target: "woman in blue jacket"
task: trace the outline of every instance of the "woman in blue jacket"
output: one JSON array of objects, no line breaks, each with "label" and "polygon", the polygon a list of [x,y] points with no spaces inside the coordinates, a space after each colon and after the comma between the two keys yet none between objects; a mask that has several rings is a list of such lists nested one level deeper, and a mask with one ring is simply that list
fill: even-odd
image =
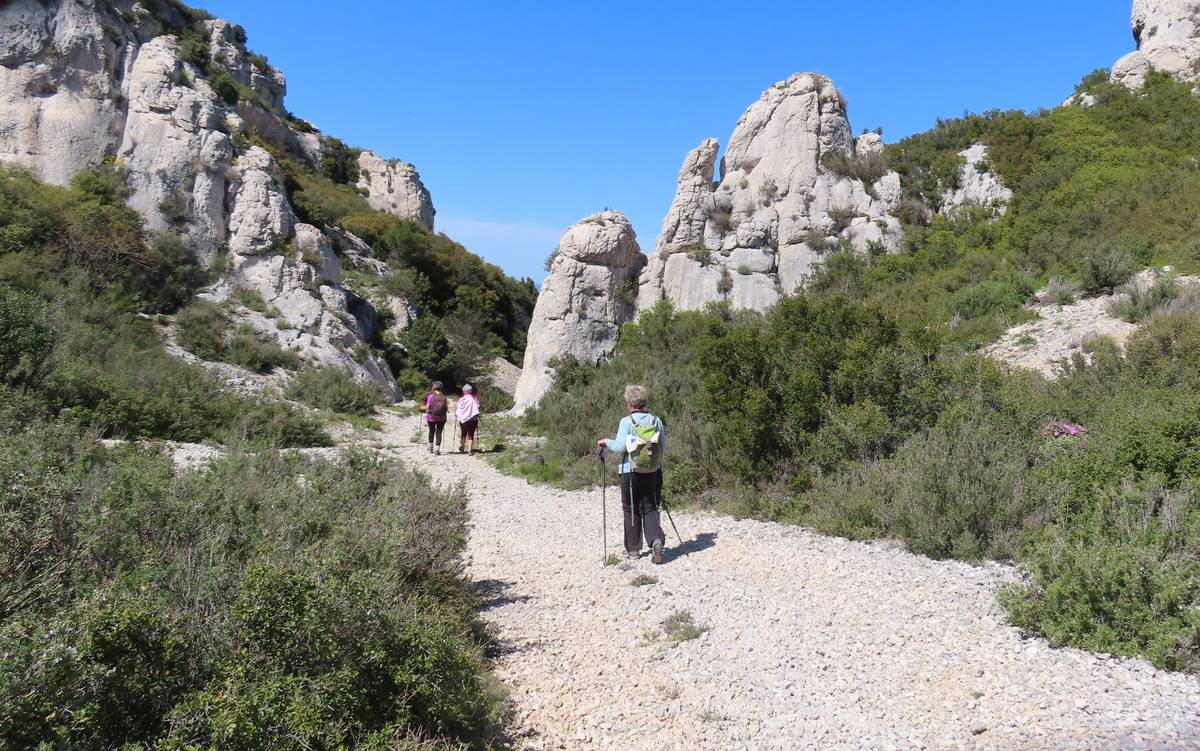
[{"label": "woman in blue jacket", "polygon": [[[662,420],[648,411],[648,393],[645,387],[638,385],[629,385],[625,388],[624,399],[630,414],[620,420],[616,439],[600,438],[596,446],[622,454],[619,469],[624,525],[624,543],[627,559],[640,556],[643,537],[655,564],[663,563],[664,534],[660,522],[659,506],[661,502],[662,482],[661,460],[666,450],[666,432]],[[629,452],[631,438],[636,438],[635,428],[652,427],[657,431],[657,457],[653,469],[635,467]]]}]

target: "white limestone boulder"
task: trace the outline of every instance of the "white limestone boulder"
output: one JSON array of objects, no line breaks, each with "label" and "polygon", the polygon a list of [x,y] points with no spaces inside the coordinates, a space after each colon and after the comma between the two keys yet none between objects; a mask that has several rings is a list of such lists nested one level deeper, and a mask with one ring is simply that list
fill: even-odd
[{"label": "white limestone boulder", "polygon": [[621,212],[605,211],[589,216],[569,228],[560,240],[549,274],[541,287],[529,330],[522,372],[516,387],[514,411],[521,412],[536,404],[552,384],[554,373],[549,363],[555,358],[569,355],[583,362],[596,363],[608,355],[616,344],[621,325],[634,317],[634,286],[646,259],[639,248],[633,226]]},{"label": "white limestone boulder", "polygon": [[1193,0],[1134,0],[1130,21],[1137,50],[1122,57],[1112,67],[1112,79],[1130,88],[1142,88],[1149,70],[1154,69],[1168,74],[1179,80],[1195,83],[1200,82],[1200,3]]},{"label": "white limestone boulder", "polygon": [[396,160],[386,160],[371,151],[362,151],[358,158],[359,178],[357,186],[367,192],[367,201],[373,209],[392,214],[402,219],[414,220],[429,229],[433,229],[435,212],[429,192],[422,182],[416,169],[410,164]]},{"label": "white limestone boulder", "polygon": [[992,169],[987,161],[988,149],[984,144],[975,144],[959,153],[965,160],[960,172],[958,189],[946,191],[942,199],[941,213],[948,213],[961,207],[978,207],[986,209],[996,217],[1006,213],[1008,205],[1013,196],[1012,192]]}]

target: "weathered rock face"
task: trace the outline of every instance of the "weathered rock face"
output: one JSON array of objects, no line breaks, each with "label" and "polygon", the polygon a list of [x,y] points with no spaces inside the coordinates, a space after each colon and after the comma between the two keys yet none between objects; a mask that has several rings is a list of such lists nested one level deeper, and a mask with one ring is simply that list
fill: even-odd
[{"label": "weathered rock face", "polygon": [[624,215],[615,211],[603,211],[589,216],[569,228],[560,240],[549,274],[541,288],[534,311],[521,375],[516,387],[514,410],[520,412],[537,403],[553,382],[553,369],[547,364],[555,357],[570,355],[584,362],[596,363],[609,354],[614,346],[622,324],[633,319],[636,282],[646,260],[639,247],[633,227]]},{"label": "weathered rock face", "polygon": [[1146,76],[1152,68],[1184,81],[1200,83],[1200,3],[1193,0],[1134,0],[1131,21],[1137,49],[1118,60],[1112,68],[1112,79],[1131,88],[1139,88],[1144,84]]},{"label": "weathered rock face", "polygon": [[677,192],[651,257],[640,279],[638,309],[646,309],[665,298],[681,310],[700,309],[712,301],[727,300],[736,307],[766,310],[784,293],[794,291],[825,252],[844,243],[858,249],[897,247],[902,229],[892,214],[901,200],[898,174],[880,174],[872,183],[834,173],[824,165],[827,154],[841,154],[846,164],[860,164],[883,149],[882,139],[872,133],[853,140],[842,96],[827,77],[804,72],[772,86],[740,118],[721,163],[719,183],[713,180],[719,143],[708,138],[687,155],[679,175]]},{"label": "weathered rock face", "polygon": [[435,212],[429,191],[424,186],[416,169],[410,164],[395,160],[386,160],[370,151],[363,151],[358,158],[359,175],[358,187],[367,191],[367,200],[373,209],[389,213],[401,218],[417,221],[428,229],[433,229]]},{"label": "weathered rock face", "polygon": [[374,336],[375,310],[341,285],[342,273],[340,261],[324,233],[310,224],[295,224],[292,239],[293,252],[231,254],[229,276],[210,295],[218,301],[226,299],[237,290],[251,290],[258,293],[266,304],[269,314],[250,312],[246,318],[261,333],[275,337],[282,345],[300,353],[311,365],[344,369],[356,382],[381,385],[390,398],[400,398],[399,390],[388,368],[364,344]]},{"label": "weathered rock face", "polygon": [[[246,53],[242,28],[218,19],[205,20],[210,58],[255,95],[241,97],[234,107],[215,93],[201,71],[183,58],[177,37],[168,30],[182,28],[190,21],[167,4],[159,4],[157,15],[133,0],[87,3],[72,0],[12,0],[0,4],[0,163],[23,165],[44,181],[63,185],[76,173],[111,159],[126,167],[131,205],[143,215],[150,230],[171,230],[189,236],[200,260],[208,266],[222,248],[230,251],[227,278],[210,293],[221,300],[240,288],[256,290],[280,315],[276,320],[248,310],[242,312],[258,329],[297,351],[309,362],[346,367],[357,380],[375,382],[397,397],[395,380],[367,346],[378,318],[372,307],[342,286],[341,266],[325,231],[299,223],[282,185],[280,170],[268,152],[258,147],[236,149],[233,136],[251,127],[267,142],[312,165],[320,164],[324,146],[316,129],[285,117],[286,79],[262,59]],[[381,188],[379,196],[397,210],[410,195],[413,215],[431,227],[433,211],[429,196],[410,166],[378,161],[391,194]],[[388,271],[356,237],[352,260],[381,275]]]},{"label": "weathered rock face", "polygon": [[993,216],[999,216],[1005,213],[1013,194],[989,165],[987,160],[988,150],[984,144],[975,144],[959,153],[966,160],[960,172],[959,187],[955,190],[946,192],[943,196],[941,212],[947,213],[957,208],[967,206],[979,207],[989,210]]}]

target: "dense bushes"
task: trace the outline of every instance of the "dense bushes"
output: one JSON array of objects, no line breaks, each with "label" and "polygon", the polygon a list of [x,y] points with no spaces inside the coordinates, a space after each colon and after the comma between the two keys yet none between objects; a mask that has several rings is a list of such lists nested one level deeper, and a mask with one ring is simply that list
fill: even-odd
[{"label": "dense bushes", "polygon": [[[255,403],[222,392],[214,377],[165,353],[149,313],[170,312],[193,295],[203,280],[184,241],[169,235],[146,236],[138,215],[124,205],[123,173],[110,167],[78,174],[69,189],[43,185],[20,170],[0,170],[0,382],[10,387],[0,394],[0,412],[28,415],[57,415],[112,437],[186,440],[241,440],[260,447],[328,445],[330,438],[315,421],[281,404]],[[205,347],[256,368],[295,360],[264,345],[235,332],[228,338],[217,311],[199,307],[184,314],[183,328],[193,336],[192,345],[208,354]]]},{"label": "dense bushes", "polygon": [[360,454],[335,464],[272,454],[231,457],[195,474],[174,477],[168,457],[126,450],[108,451],[60,424],[0,432],[0,655],[0,745],[7,747],[59,746],[113,748],[131,744],[159,748],[369,748],[389,737],[402,744],[418,736],[480,745],[493,733],[494,699],[483,682],[481,650],[472,637],[473,601],[462,574],[460,554],[466,539],[466,509],[462,494],[434,491],[426,479]]},{"label": "dense bushes", "polygon": [[1006,214],[997,218],[985,211],[957,211],[947,217],[923,210],[902,212],[906,225],[902,252],[884,256],[835,254],[827,259],[813,286],[875,304],[913,327],[948,324],[949,342],[962,350],[978,347],[1027,315],[1019,307],[1027,299],[1031,281],[1043,282],[1053,276],[1078,282],[1090,293],[1111,291],[1125,282],[1136,268],[1170,264],[1183,274],[1200,268],[1194,237],[1200,234],[1200,178],[1191,147],[1200,137],[1200,102],[1187,85],[1156,74],[1149,77],[1145,91],[1131,92],[1099,75],[1088,76],[1080,88],[1098,98],[1092,107],[1065,107],[1033,113],[996,111],[938,122],[937,127],[887,147],[886,162],[901,175],[906,205],[939,209],[944,193],[958,186],[963,161],[958,152],[977,142],[989,147],[988,163],[1015,193]]},{"label": "dense bushes", "polygon": [[[619,399],[624,383],[643,382],[651,389],[652,410],[666,418],[671,440],[665,482],[672,501],[713,507],[728,512],[803,524],[852,538],[895,537],[917,552],[936,557],[1017,559],[1030,567],[1032,584],[1012,590],[1004,598],[1018,624],[1058,641],[1116,653],[1146,655],[1161,667],[1200,669],[1200,484],[1200,320],[1194,313],[1156,314],[1128,342],[1125,358],[1102,340],[1091,347],[1091,363],[1077,357],[1067,378],[1052,384],[1031,373],[1010,373],[983,357],[955,353],[926,330],[908,328],[881,310],[824,291],[784,300],[765,316],[718,307],[705,313],[676,313],[661,305],[625,328],[613,359],[598,367],[560,361],[555,387],[524,423],[548,437],[521,472],[572,486],[595,482],[594,439],[612,432],[624,409]],[[1049,425],[1064,420],[1085,426],[1079,437],[1052,437]]]},{"label": "dense bushes", "polygon": [[337,368],[308,368],[296,375],[285,391],[285,397],[301,401],[318,408],[349,415],[366,416],[372,414],[377,406],[384,401],[379,388],[357,383],[347,371]]},{"label": "dense bushes", "polygon": [[399,272],[407,274],[406,290],[411,301],[423,315],[431,315],[443,320],[445,327],[469,330],[489,354],[503,356],[519,364],[524,356],[525,335],[537,294],[532,280],[525,279],[518,282],[444,235],[432,233],[417,223],[382,214],[364,214],[344,217],[341,225],[370,244],[379,256]]}]

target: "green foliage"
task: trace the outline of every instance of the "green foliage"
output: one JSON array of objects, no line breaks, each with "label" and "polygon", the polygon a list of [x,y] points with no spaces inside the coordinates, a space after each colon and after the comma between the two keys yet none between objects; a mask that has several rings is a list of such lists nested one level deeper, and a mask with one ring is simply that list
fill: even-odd
[{"label": "green foliage", "polygon": [[1179,297],[1182,291],[1178,280],[1173,274],[1159,275],[1148,287],[1135,283],[1127,285],[1120,290],[1123,294],[1110,306],[1109,313],[1131,324],[1141,322],[1154,313],[1167,307],[1169,303]]},{"label": "green foliage", "polygon": [[355,149],[348,146],[337,138],[327,137],[323,139],[324,154],[321,166],[321,173],[334,184],[345,185],[356,183],[359,178],[358,158],[361,153],[361,149]]},{"label": "green foliage", "polygon": [[52,331],[44,324],[41,303],[35,296],[0,284],[0,383],[11,385],[38,383],[44,372],[44,365],[53,341]]},{"label": "green foliage", "polygon": [[[482,325],[481,337],[496,336],[503,343],[499,354],[519,364],[524,354],[525,334],[537,294],[531,279],[516,281],[444,235],[432,233],[417,223],[382,214],[361,214],[344,217],[341,226],[368,242],[400,275],[401,291],[412,291],[413,295],[404,295],[418,308],[422,318],[476,318]],[[450,366],[441,362],[441,354],[421,354],[421,365],[411,365],[436,378],[432,366],[444,373]],[[440,345],[435,332],[430,331],[434,341],[428,345],[416,344],[423,349],[439,350]]]},{"label": "green foliage", "polygon": [[860,180],[869,185],[877,181],[889,171],[888,155],[882,152],[856,155],[848,151],[839,151],[835,150],[826,152],[822,155],[821,164],[824,169],[836,175]]},{"label": "green foliage", "polygon": [[296,352],[284,349],[272,336],[258,333],[250,323],[243,323],[231,331],[231,323],[221,306],[203,299],[195,301],[180,311],[176,318],[177,340],[183,348],[206,360],[228,362],[258,373],[270,372],[278,367],[295,369],[299,363]]},{"label": "green foliage", "polygon": [[319,174],[298,170],[294,166],[288,171],[291,201],[299,217],[305,221],[317,226],[343,224],[343,219],[352,215],[359,215],[370,210],[367,200],[357,192],[343,184],[337,183],[324,174]]},{"label": "green foliage", "polygon": [[1109,247],[1100,250],[1084,259],[1082,272],[1083,290],[1091,295],[1111,293],[1130,279],[1137,269],[1136,262],[1132,253],[1122,248]]},{"label": "green foliage", "polygon": [[230,322],[227,316],[217,304],[208,300],[198,299],[179,311],[176,317],[177,340],[180,346],[205,360],[216,361],[223,359]]},{"label": "green foliage", "polygon": [[404,361],[408,366],[428,375],[433,379],[446,381],[453,378],[456,364],[451,352],[451,346],[441,322],[433,317],[418,317],[402,338],[406,351]]},{"label": "green foliage", "polygon": [[220,359],[258,373],[268,373],[278,368],[296,369],[299,364],[299,358],[295,351],[284,349],[271,334],[259,333],[250,323],[243,323],[238,326],[230,336]]},{"label": "green foliage", "polygon": [[673,642],[680,642],[694,639],[709,630],[708,626],[696,624],[689,610],[675,610],[660,624],[667,639]]},{"label": "green foliage", "polygon": [[338,368],[306,368],[296,375],[285,391],[287,398],[301,401],[314,407],[348,415],[366,416],[372,414],[384,398],[379,388],[360,384],[354,381],[349,372]]},{"label": "green foliage", "polygon": [[128,193],[123,170],[107,166],[76,174],[69,189],[43,185],[22,169],[0,168],[0,282],[7,281],[23,286],[34,286],[46,279],[62,280],[74,272],[84,272],[93,292],[129,309],[156,312],[169,311],[191,295],[203,280],[187,245],[176,236],[156,236],[147,241],[139,215],[123,203]]},{"label": "green foliage", "polygon": [[190,748],[345,748],[404,747],[418,737],[482,748],[495,732],[495,697],[482,680],[484,664],[473,621],[474,600],[462,570],[461,555],[466,539],[466,506],[462,493],[434,491],[425,478],[360,454],[332,463],[275,454],[235,455],[193,474],[173,475],[169,458],[127,449],[108,451],[60,424],[0,432],[0,582],[0,746],[17,748],[47,746]]}]

